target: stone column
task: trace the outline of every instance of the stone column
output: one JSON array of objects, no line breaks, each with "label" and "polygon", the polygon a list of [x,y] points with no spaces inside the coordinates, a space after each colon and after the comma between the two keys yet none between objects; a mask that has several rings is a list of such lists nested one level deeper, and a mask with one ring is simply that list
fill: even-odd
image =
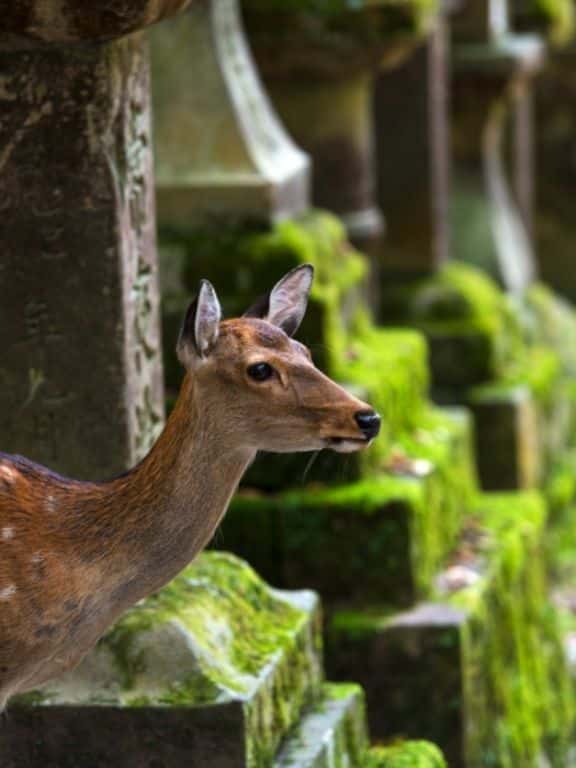
[{"label": "stone column", "polygon": [[454,167],[455,177],[451,211],[454,236],[454,257],[484,268],[508,290],[520,294],[535,277],[535,266],[531,244],[522,214],[508,180],[503,154],[503,142],[509,113],[516,93],[540,65],[543,50],[539,39],[527,36],[513,35],[508,32],[508,11],[504,0],[493,0],[489,3],[469,3],[455,24],[453,110]]},{"label": "stone column", "polygon": [[80,5],[68,0],[57,3],[24,2],[4,13],[0,38],[0,248],[1,361],[0,366],[0,445],[4,451],[23,454],[54,469],[82,478],[101,478],[126,468],[144,455],[162,424],[163,404],[158,318],[158,296],[149,110],[148,54],[142,34],[135,31],[186,3],[120,2],[114,11],[87,13]]},{"label": "stone column", "polygon": [[392,278],[399,279],[419,276],[433,272],[448,258],[450,242],[448,226],[448,199],[450,179],[448,110],[449,106],[449,45],[446,20],[442,14],[438,19],[430,35],[418,50],[402,66],[381,75],[375,87],[375,125],[379,205],[385,211],[388,224],[385,241],[382,245],[379,262],[385,284]]}]

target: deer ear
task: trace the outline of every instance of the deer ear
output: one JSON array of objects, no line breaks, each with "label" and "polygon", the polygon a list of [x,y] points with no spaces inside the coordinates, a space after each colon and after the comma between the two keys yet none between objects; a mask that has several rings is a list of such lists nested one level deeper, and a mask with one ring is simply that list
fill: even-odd
[{"label": "deer ear", "polygon": [[191,364],[196,357],[204,358],[208,356],[216,343],[219,333],[219,326],[222,314],[220,304],[216,293],[210,282],[202,279],[199,292],[195,300],[189,305],[181,330],[177,345],[177,353],[180,360],[185,366]]},{"label": "deer ear", "polygon": [[314,267],[308,263],[295,268],[286,274],[274,287],[269,295],[260,298],[244,313],[244,317],[257,317],[265,320],[281,328],[290,336],[294,335],[300,326],[306,311],[310,291],[314,274]]}]

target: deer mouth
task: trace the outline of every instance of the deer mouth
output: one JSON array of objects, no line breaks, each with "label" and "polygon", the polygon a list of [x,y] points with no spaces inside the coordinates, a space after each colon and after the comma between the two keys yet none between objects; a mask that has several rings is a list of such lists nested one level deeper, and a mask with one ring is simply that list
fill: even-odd
[{"label": "deer mouth", "polygon": [[372,441],[372,438],[366,438],[332,437],[326,439],[326,447],[340,453],[352,453],[363,449],[369,446]]}]

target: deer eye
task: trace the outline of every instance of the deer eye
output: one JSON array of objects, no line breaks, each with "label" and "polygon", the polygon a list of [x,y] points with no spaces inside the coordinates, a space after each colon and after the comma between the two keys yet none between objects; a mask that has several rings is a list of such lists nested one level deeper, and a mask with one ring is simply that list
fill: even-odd
[{"label": "deer eye", "polygon": [[269,364],[264,362],[260,362],[249,366],[247,370],[248,375],[254,380],[260,382],[266,381],[272,377],[274,373],[274,369]]}]

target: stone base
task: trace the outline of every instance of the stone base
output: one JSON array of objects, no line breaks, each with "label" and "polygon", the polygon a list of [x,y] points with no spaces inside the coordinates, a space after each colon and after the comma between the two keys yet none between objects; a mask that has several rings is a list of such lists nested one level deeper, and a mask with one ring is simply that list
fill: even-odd
[{"label": "stone base", "polygon": [[402,736],[430,739],[444,748],[450,767],[483,768],[494,765],[536,768],[543,764],[567,768],[574,716],[573,693],[555,619],[548,600],[544,563],[541,548],[546,509],[537,493],[520,493],[483,496],[476,519],[466,528],[458,548],[437,581],[437,600],[399,615],[376,610],[338,612],[332,617],[327,653],[329,675],[335,679],[352,677],[365,686],[372,737],[386,739]]},{"label": "stone base", "polygon": [[109,768],[161,765],[165,768],[180,768],[187,764],[199,768],[258,768],[270,764],[284,737],[298,723],[302,709],[315,701],[320,693],[322,669],[318,598],[312,592],[284,593],[269,589],[246,564],[228,554],[206,553],[163,590],[131,609],[81,664],[78,669],[47,685],[43,690],[25,695],[11,705],[9,719],[0,725],[0,749],[2,768]]}]

